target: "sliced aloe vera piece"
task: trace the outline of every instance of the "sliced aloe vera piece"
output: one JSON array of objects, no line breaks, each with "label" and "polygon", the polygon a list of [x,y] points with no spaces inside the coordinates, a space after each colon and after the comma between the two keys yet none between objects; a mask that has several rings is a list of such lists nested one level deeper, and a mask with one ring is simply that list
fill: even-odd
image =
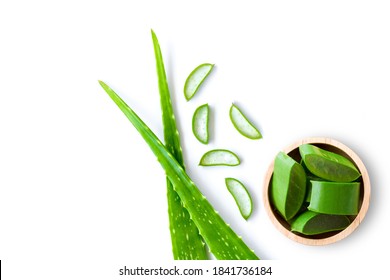
[{"label": "sliced aloe vera piece", "polygon": [[274,170],[272,178],[271,191],[271,198],[275,207],[284,218],[287,221],[294,217],[300,209],[304,201],[306,193],[306,175],[302,166],[284,152],[279,152],[274,161]]},{"label": "sliced aloe vera piece", "polygon": [[[207,253],[202,239],[199,234],[199,230],[191,219],[187,209],[183,207],[180,197],[174,190],[171,182],[168,177],[166,181],[167,187],[168,210],[169,216],[169,225],[171,237],[173,256],[175,260],[203,260],[208,259]],[[175,158],[184,170],[184,163],[180,141],[179,133],[177,128],[168,85],[163,59],[157,36],[156,36],[152,29],[152,37],[155,55],[158,82],[162,112],[165,145],[169,151]]]},{"label": "sliced aloe vera piece", "polygon": [[325,180],[313,174],[309,171],[305,165],[303,160],[301,160],[300,163],[305,171],[306,175],[306,185],[307,187],[306,191],[305,202],[310,202],[311,196],[311,192],[312,188],[311,181],[321,181]]},{"label": "sliced aloe vera piece", "polygon": [[204,166],[236,166],[240,164],[240,160],[238,156],[233,152],[229,150],[223,149],[215,149],[207,152],[202,156],[199,165]]},{"label": "sliced aloe vera piece", "polygon": [[329,232],[341,230],[345,229],[350,223],[350,221],[347,216],[343,215],[331,215],[318,213],[311,211],[306,211],[301,214],[292,222],[291,227],[292,232],[298,232],[307,235],[314,235]]},{"label": "sliced aloe vera piece", "polygon": [[[305,200],[303,201],[307,202],[310,202],[311,198],[312,188],[311,183],[307,183],[306,187],[306,191]],[[307,180],[308,181],[309,181],[308,177]]]},{"label": "sliced aloe vera piece", "polygon": [[358,212],[359,202],[360,186],[360,182],[350,182],[346,183],[342,182],[313,181],[311,180],[312,187],[310,203],[308,209],[317,212],[326,214],[345,215],[356,215]]},{"label": "sliced aloe vera piece", "polygon": [[209,140],[209,108],[208,104],[206,104],[199,106],[195,111],[193,116],[192,125],[192,129],[195,136],[200,142],[204,144],[208,144]]},{"label": "sliced aloe vera piece", "polygon": [[121,110],[137,130],[148,145],[157,158],[162,167],[173,184],[175,190],[181,199],[184,206],[188,211],[192,220],[193,220],[205,242],[208,246],[211,252],[217,259],[226,260],[255,260],[259,259],[256,255],[220,216],[201,192],[181,166],[174,158],[158,138],[150,129],[126,103],[107,85],[103,82],[99,81],[101,86]]},{"label": "sliced aloe vera piece", "polygon": [[253,125],[243,113],[235,104],[232,104],[230,110],[229,115],[230,113],[230,118],[234,126],[238,131],[241,134],[246,137],[250,139],[261,139],[262,135],[258,129]]},{"label": "sliced aloe vera piece", "polygon": [[235,200],[238,207],[243,218],[246,220],[250,217],[251,213],[252,213],[253,205],[252,199],[250,194],[246,188],[243,183],[242,183],[238,180],[234,178],[226,178],[225,181],[227,188],[232,195]]},{"label": "sliced aloe vera piece", "polygon": [[341,155],[322,149],[311,144],[304,144],[299,147],[299,151],[302,158],[306,166],[311,173],[317,176],[330,181],[345,182],[350,182],[358,179],[361,175],[359,171],[351,161],[345,157]]},{"label": "sliced aloe vera piece", "polygon": [[203,82],[213,69],[214,65],[215,64],[205,63],[196,67],[190,74],[187,78],[185,82],[184,89],[184,94],[187,101],[189,101],[195,94],[196,93]]}]

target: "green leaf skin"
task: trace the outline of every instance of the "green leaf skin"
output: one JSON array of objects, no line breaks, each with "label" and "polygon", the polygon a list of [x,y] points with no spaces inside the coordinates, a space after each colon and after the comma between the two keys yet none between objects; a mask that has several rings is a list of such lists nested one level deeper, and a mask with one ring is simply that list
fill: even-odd
[{"label": "green leaf skin", "polygon": [[310,203],[308,209],[317,212],[326,214],[345,215],[356,215],[358,212],[359,202],[360,186],[360,182],[351,182],[347,183],[339,182],[315,181],[311,181],[312,187]]},{"label": "green leaf skin", "polygon": [[304,170],[306,174],[306,191],[305,202],[310,202],[311,196],[311,191],[312,187],[311,182],[312,180],[317,181],[321,181],[325,180],[313,174],[309,171],[305,165],[303,160],[301,159],[300,163]]},{"label": "green leaf skin", "polygon": [[292,222],[291,227],[292,232],[298,232],[307,235],[314,235],[329,232],[341,230],[345,229],[350,223],[350,221],[347,216],[341,215],[331,215],[318,213],[310,211],[306,211],[301,214]]},{"label": "green leaf skin", "polygon": [[283,152],[279,152],[276,157],[274,163],[274,170],[272,178],[271,191],[271,197],[274,205],[283,218],[287,221],[294,217],[300,209],[304,201],[306,194],[306,175],[302,166],[289,156]]},{"label": "green leaf skin", "polygon": [[180,197],[184,206],[188,211],[192,219],[198,228],[200,234],[208,246],[211,252],[217,259],[226,260],[254,260],[259,259],[256,255],[232,229],[225,222],[203,195],[177,161],[157,137],[150,129],[138,116],[112,89],[103,82],[99,81],[100,84],[106,92],[122,111],[137,130],[143,138],[157,158],[169,178],[173,184],[175,190]]},{"label": "green leaf skin", "polygon": [[[167,176],[166,182],[167,186],[168,212],[173,255],[175,260],[204,260],[208,259],[207,253],[202,239],[199,234],[199,230],[191,219],[187,209],[183,207],[180,197],[174,190],[171,182]],[[165,145],[167,149],[184,169],[184,163],[180,141],[179,133],[177,128],[171,100],[170,93],[163,61],[162,55],[157,36],[153,31],[151,31],[154,49],[158,82],[162,112]]]},{"label": "green leaf skin", "polygon": [[306,166],[311,173],[317,176],[326,180],[340,182],[351,182],[359,178],[361,175],[359,171],[350,160],[338,154],[322,149],[310,144],[304,144],[299,147],[299,151],[302,158]]}]

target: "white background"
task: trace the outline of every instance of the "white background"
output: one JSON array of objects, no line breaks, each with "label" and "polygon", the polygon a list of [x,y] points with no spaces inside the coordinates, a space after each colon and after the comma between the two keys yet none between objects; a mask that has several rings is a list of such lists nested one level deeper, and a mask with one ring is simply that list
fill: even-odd
[{"label": "white background", "polygon": [[[390,91],[390,4],[385,1],[66,1],[0,1],[0,258],[3,262],[3,278],[8,279],[117,279],[118,269],[124,265],[159,265],[172,259],[167,214],[165,176],[155,157],[130,123],[99,86],[98,79],[108,82],[159,136],[163,137],[154,57],[150,29],[154,30],[159,38],[172,94],[188,173],[222,216],[262,259],[283,261],[287,267],[278,266],[287,276],[291,262],[296,263],[296,272],[310,271],[305,264],[310,261],[322,275],[368,276],[385,269],[384,261],[390,248],[388,239],[389,201],[389,116],[388,95]],[[365,219],[356,231],[343,241],[323,247],[304,246],[291,241],[276,230],[269,220],[262,203],[263,179],[269,164],[279,150],[301,138],[310,136],[327,136],[343,142],[358,154],[368,169],[372,187],[371,203]],[[247,222],[243,219],[224,184],[224,177],[237,177],[246,184],[254,199],[254,213]],[[239,104],[264,135],[263,140],[251,141],[237,134],[228,117],[228,110],[232,102]],[[244,160],[239,167],[203,168],[197,165],[201,155],[211,148],[226,148],[234,151]],[[208,102],[212,111],[210,144],[206,146],[199,143],[191,133],[191,118],[195,107]],[[192,69],[203,62],[215,63],[215,68],[197,95],[189,102],[185,101],[182,89],[185,79]]]}]

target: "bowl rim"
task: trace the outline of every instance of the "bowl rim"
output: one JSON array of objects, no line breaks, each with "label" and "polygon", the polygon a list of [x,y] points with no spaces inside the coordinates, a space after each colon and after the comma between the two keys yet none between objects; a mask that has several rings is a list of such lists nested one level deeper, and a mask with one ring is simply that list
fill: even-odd
[{"label": "bowl rim", "polygon": [[278,221],[271,206],[269,196],[269,188],[271,179],[273,174],[274,162],[273,159],[268,168],[264,179],[263,192],[263,200],[265,209],[271,221],[278,230],[284,235],[290,239],[301,244],[317,246],[331,244],[341,240],[350,235],[360,224],[363,220],[368,210],[371,192],[370,179],[366,168],[362,161],[354,151],[344,144],[332,138],[326,137],[307,137],[296,141],[282,150],[284,152],[288,154],[303,144],[314,144],[329,145],[342,151],[348,155],[360,171],[361,175],[364,193],[361,206],[358,213],[355,218],[347,228],[331,236],[317,239],[312,238],[309,236],[298,235],[285,227]]}]

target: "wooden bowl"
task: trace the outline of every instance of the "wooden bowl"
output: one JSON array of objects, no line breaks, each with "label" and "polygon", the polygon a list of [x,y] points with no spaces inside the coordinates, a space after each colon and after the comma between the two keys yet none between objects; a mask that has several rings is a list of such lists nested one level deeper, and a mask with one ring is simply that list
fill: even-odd
[{"label": "wooden bowl", "polygon": [[264,181],[263,198],[266,211],[272,222],[280,232],[289,238],[299,243],[307,245],[325,245],[333,243],[343,239],[352,233],[359,225],[365,216],[369,206],[370,194],[370,183],[367,171],[363,163],[357,155],[349,148],[345,145],[331,138],[319,137],[313,138],[305,138],[294,143],[283,150],[287,154],[299,162],[301,158],[298,147],[303,144],[312,144],[323,149],[340,154],[351,160],[359,170],[361,174],[361,185],[359,205],[359,212],[348,227],[341,231],[332,232],[309,236],[293,232],[290,231],[290,226],[278,213],[270,202],[270,187],[272,180],[274,165],[274,160],[270,165],[267,171]]}]

